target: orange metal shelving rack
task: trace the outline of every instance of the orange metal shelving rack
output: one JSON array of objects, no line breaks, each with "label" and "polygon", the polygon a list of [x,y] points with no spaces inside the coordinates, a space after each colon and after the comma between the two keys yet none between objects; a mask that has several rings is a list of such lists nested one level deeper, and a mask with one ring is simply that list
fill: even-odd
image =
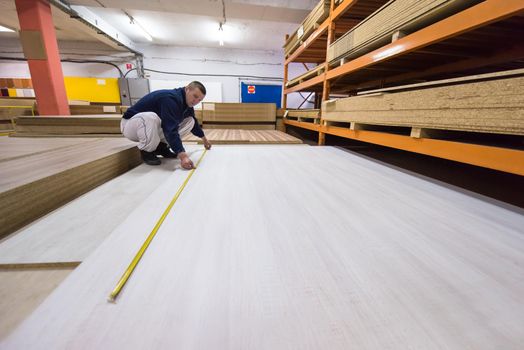
[{"label": "orange metal shelving rack", "polygon": [[[372,89],[412,83],[418,79],[436,80],[524,67],[524,0],[487,0],[361,56],[331,68],[326,58],[327,49],[337,36],[344,33],[388,1],[364,0],[345,0],[336,7],[332,0],[329,17],[284,61],[284,87],[288,79],[288,65],[294,62],[325,64],[325,72],[284,90],[283,108],[287,108],[287,95],[294,92],[306,91],[322,93],[322,100],[328,100],[331,93],[351,94],[360,89]],[[319,132],[319,146],[325,143],[325,134],[329,134],[465,163],[520,175],[524,175],[524,150],[452,141],[406,136],[373,131],[359,130],[327,125],[322,119],[320,124],[285,119],[283,124]]]}]

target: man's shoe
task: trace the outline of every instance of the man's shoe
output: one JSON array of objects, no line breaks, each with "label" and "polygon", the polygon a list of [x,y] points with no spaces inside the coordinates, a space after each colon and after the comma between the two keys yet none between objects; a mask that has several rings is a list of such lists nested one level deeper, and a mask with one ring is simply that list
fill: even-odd
[{"label": "man's shoe", "polygon": [[176,158],[177,156],[175,153],[171,152],[170,148],[169,147],[166,143],[160,142],[157,148],[154,152],[154,154],[158,156],[159,155],[165,158]]},{"label": "man's shoe", "polygon": [[159,165],[161,164],[161,160],[157,158],[157,157],[153,152],[149,152],[142,150],[140,151],[141,155],[144,162],[145,163],[149,165]]}]

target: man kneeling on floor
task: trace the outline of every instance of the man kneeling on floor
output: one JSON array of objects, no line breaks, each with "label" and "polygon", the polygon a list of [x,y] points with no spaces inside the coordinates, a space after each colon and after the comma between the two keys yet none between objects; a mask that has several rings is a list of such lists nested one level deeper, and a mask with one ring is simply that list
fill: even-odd
[{"label": "man kneeling on floor", "polygon": [[144,162],[150,165],[159,165],[162,161],[156,156],[161,156],[165,158],[179,158],[182,166],[185,169],[191,169],[195,166],[183,148],[181,137],[190,133],[202,138],[205,148],[210,150],[211,144],[204,134],[196,119],[193,107],[202,101],[206,94],[206,90],[203,84],[197,81],[193,81],[185,87],[168,90],[158,90],[147,94],[125,112],[121,121],[121,130],[123,135],[130,140],[137,142]]}]

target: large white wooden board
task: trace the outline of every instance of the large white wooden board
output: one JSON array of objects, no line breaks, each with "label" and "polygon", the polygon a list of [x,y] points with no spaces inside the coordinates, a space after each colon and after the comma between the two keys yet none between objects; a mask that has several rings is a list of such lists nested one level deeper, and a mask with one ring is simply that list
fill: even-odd
[{"label": "large white wooden board", "polygon": [[413,349],[523,349],[524,339],[524,218],[522,213],[492,204],[330,147],[260,146],[225,146],[212,148],[196,172],[115,304],[106,302],[107,296],[178,187],[174,186],[182,172],[175,171],[162,190],[155,191],[156,201],[137,208],[143,215],[130,217],[117,228],[2,345],[6,349]]}]

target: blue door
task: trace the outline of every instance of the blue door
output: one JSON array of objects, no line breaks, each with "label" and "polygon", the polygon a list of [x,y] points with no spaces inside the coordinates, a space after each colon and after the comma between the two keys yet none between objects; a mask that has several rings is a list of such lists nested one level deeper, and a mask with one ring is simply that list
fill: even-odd
[{"label": "blue door", "polygon": [[242,103],[275,103],[278,109],[281,105],[281,100],[282,86],[280,85],[249,84],[241,83],[241,95]]}]

